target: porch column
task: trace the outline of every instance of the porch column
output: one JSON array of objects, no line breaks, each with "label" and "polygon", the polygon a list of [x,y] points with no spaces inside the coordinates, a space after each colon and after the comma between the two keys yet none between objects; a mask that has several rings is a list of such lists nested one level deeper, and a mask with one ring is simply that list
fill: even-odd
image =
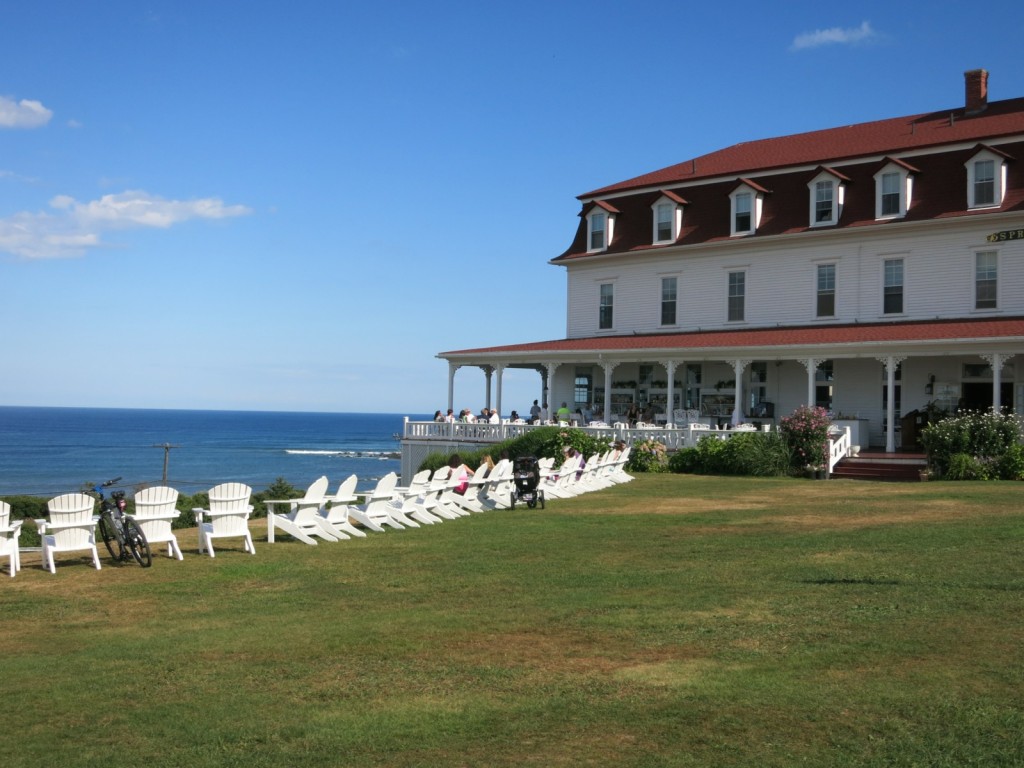
[{"label": "porch column", "polygon": [[611,425],[611,403],[612,373],[617,364],[609,362],[604,362],[601,364],[604,372],[604,386],[605,398],[602,410],[603,416],[602,420]]},{"label": "porch column", "polygon": [[895,452],[895,376],[896,368],[904,358],[902,357],[889,356],[885,358],[877,358],[885,366],[887,383],[886,390],[887,394],[886,411],[886,452]]},{"label": "porch column", "polygon": [[496,385],[496,409],[500,417],[502,410],[502,378],[505,365],[499,363],[494,366],[494,370],[497,374]]},{"label": "porch column", "polygon": [[806,406],[813,407],[816,401],[815,394],[816,373],[818,365],[823,361],[821,359],[809,358],[801,361],[805,367],[808,375],[807,392],[807,399]]},{"label": "porch column", "polygon": [[479,366],[485,375],[485,407],[490,408],[491,404],[491,390],[493,367],[489,365],[483,365]]},{"label": "porch column", "polygon": [[993,382],[993,395],[992,400],[993,402],[992,411],[997,414],[1001,413],[1001,371],[1004,364],[1005,358],[1004,354],[996,352],[979,355],[990,365],[992,370]]},{"label": "porch column", "polygon": [[666,422],[674,424],[674,375],[677,365],[676,361],[669,360],[665,364],[667,375],[667,389]]},{"label": "porch column", "polygon": [[743,372],[751,360],[738,360],[733,361],[735,386],[734,407],[731,420],[732,425],[735,426],[742,422],[743,418],[742,401],[743,403]]},{"label": "porch column", "polygon": [[454,409],[454,379],[456,371],[462,366],[449,362],[448,400],[448,409]]},{"label": "porch column", "polygon": [[546,370],[546,382],[545,387],[546,393],[542,405],[545,401],[548,406],[548,419],[551,419],[554,408],[551,400],[553,380],[555,372],[561,363],[554,363],[543,363]]}]

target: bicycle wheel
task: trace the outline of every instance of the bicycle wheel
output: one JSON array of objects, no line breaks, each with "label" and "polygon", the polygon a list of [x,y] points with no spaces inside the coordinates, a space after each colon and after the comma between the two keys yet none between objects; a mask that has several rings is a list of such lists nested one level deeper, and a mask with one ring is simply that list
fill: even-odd
[{"label": "bicycle wheel", "polygon": [[126,517],[124,523],[125,536],[128,547],[134,559],[144,568],[151,566],[152,560],[150,548],[144,534],[135,521]]},{"label": "bicycle wheel", "polygon": [[120,562],[123,558],[123,547],[114,534],[112,524],[106,516],[99,517],[99,531],[106,548],[115,562]]}]

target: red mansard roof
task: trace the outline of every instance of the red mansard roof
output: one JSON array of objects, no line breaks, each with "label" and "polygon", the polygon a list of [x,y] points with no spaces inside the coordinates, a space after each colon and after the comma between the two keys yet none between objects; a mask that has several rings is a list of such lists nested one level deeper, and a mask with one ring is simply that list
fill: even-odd
[{"label": "red mansard roof", "polygon": [[878,154],[882,155],[968,141],[976,141],[1024,133],[1024,98],[990,102],[982,113],[967,116],[963,107],[930,113],[895,118],[737,144],[684,162],[580,195],[581,200],[647,187],[669,185],[720,176],[739,176],[797,165],[818,164],[832,165],[840,161]]},{"label": "red mansard roof", "polygon": [[994,342],[1002,341],[1024,342],[1024,317],[996,319],[940,320],[917,322],[886,322],[741,330],[700,331],[669,334],[645,334],[556,340],[442,352],[439,357],[493,354],[571,352],[622,352],[654,350],[727,350],[731,348],[848,345],[884,343],[990,340]]}]

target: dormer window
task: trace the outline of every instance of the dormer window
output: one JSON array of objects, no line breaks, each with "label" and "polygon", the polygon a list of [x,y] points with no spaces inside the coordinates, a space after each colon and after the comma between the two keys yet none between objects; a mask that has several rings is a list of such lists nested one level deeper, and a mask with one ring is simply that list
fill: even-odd
[{"label": "dormer window", "polygon": [[814,227],[834,225],[838,223],[844,201],[846,177],[830,169],[822,169],[808,184],[810,191],[810,226]]},{"label": "dormer window", "polygon": [[979,208],[998,207],[1002,204],[1006,189],[1007,169],[1007,155],[991,148],[982,146],[976,154],[966,163],[967,175],[967,192],[968,208]]},{"label": "dormer window", "polygon": [[613,235],[615,216],[618,212],[614,207],[602,201],[595,201],[589,213],[586,213],[588,253],[603,251],[607,249],[612,241]]},{"label": "dormer window", "polygon": [[886,162],[879,171],[874,174],[875,186],[875,218],[879,220],[901,218],[905,216],[909,208],[912,197],[913,174],[919,170],[900,160],[892,158],[886,158]]},{"label": "dormer window", "polygon": [[741,179],[741,184],[730,194],[731,208],[730,236],[737,236],[749,235],[755,232],[760,222],[763,206],[763,197],[767,190],[753,182],[746,179]]},{"label": "dormer window", "polygon": [[678,239],[682,227],[683,205],[687,202],[673,193],[666,191],[658,198],[652,206],[653,218],[653,244],[662,244],[674,242]]}]

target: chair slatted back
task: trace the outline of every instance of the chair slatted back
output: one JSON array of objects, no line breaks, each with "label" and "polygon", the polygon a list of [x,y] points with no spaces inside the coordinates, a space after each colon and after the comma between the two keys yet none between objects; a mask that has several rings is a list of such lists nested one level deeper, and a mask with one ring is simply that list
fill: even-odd
[{"label": "chair slatted back", "polygon": [[95,527],[93,520],[96,500],[91,496],[80,493],[70,493],[53,498],[47,504],[49,519],[52,527],[48,527],[48,534],[53,536],[58,550],[92,547]]}]

